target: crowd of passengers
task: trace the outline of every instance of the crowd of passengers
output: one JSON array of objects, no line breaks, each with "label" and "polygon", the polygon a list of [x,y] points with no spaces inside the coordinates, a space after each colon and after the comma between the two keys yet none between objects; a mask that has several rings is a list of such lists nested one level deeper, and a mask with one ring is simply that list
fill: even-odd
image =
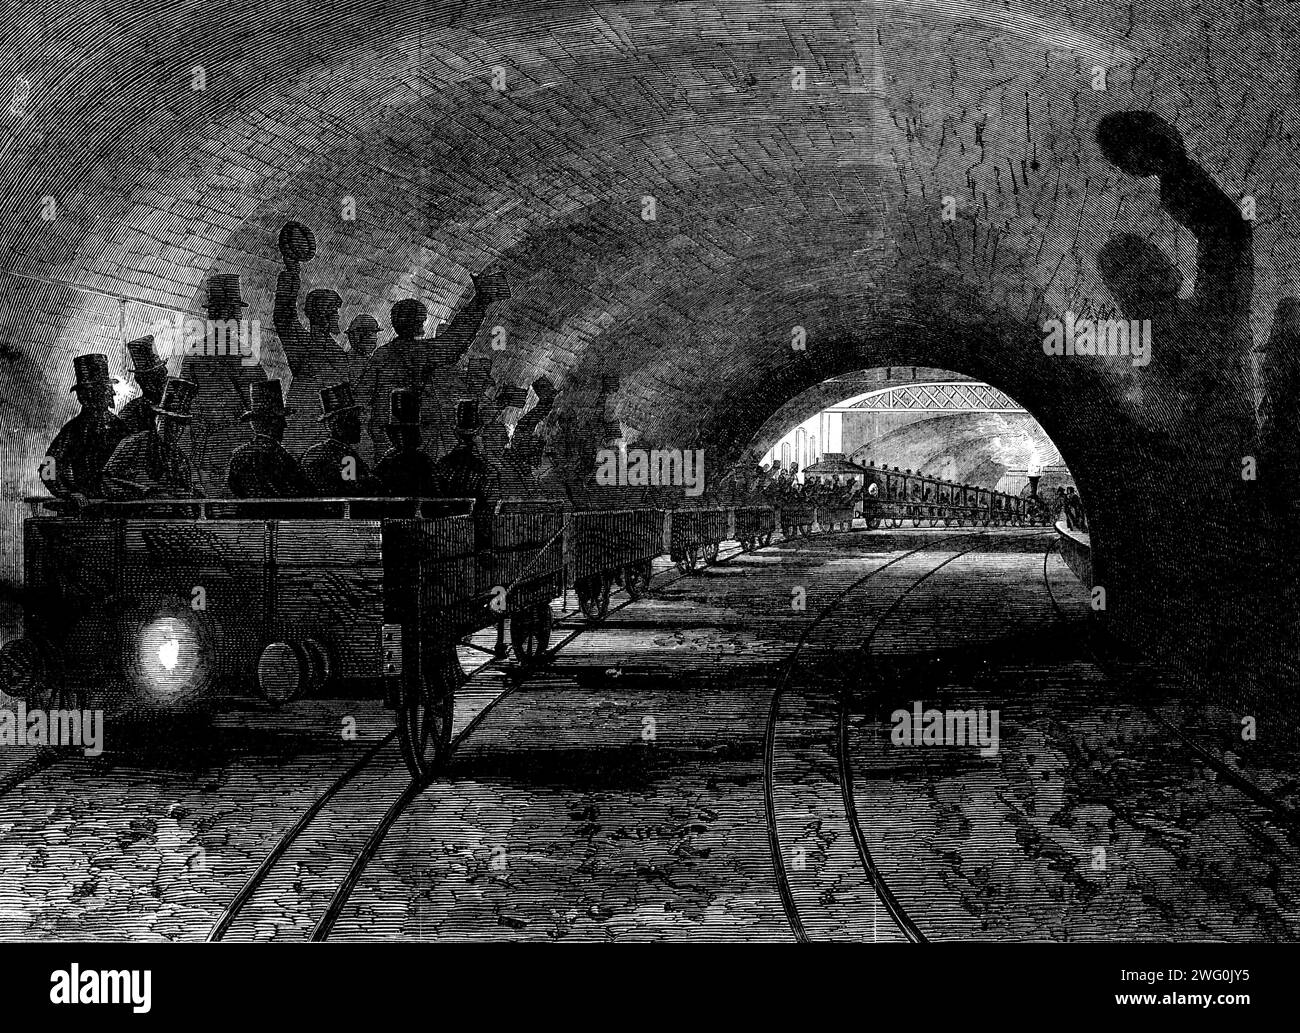
[{"label": "crowd of passengers", "polygon": [[[553,409],[557,391],[545,376],[526,387],[497,385],[492,376],[493,351],[469,352],[491,306],[510,296],[504,273],[489,271],[474,277],[474,295],[446,326],[426,336],[427,308],[417,299],[402,299],[390,308],[392,338],[380,345],[378,321],[364,312],[354,318],[340,341],[341,296],[329,288],[309,291],[299,318],[300,265],[316,253],[307,228],[291,223],[279,242],[284,265],[277,282],[273,322],[291,378],[289,391],[234,342],[185,354],[175,377],[151,334],[126,343],[127,368],[140,393],[115,412],[116,385],[106,353],[74,356],[74,392],[81,410],[59,431],[39,465],[42,483],[57,498],[118,500],[207,496],[268,499],[315,497],[448,497],[481,499],[534,484],[543,454],[537,427]],[[246,327],[239,275],[222,273],[207,279],[205,308],[209,325]],[[510,429],[501,418],[509,408],[524,410]]]}]

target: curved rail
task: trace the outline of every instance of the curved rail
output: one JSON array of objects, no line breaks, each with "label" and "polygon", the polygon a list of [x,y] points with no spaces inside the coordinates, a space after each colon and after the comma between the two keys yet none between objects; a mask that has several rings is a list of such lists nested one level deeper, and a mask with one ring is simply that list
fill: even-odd
[{"label": "curved rail", "polygon": [[927,541],[925,545],[908,551],[871,570],[842,590],[826,604],[805,628],[786,662],[782,676],[772,694],[764,738],[764,802],[770,848],[778,890],[789,926],[798,942],[811,942],[798,912],[785,864],[776,818],[774,793],[775,789],[774,772],[776,727],[779,717],[781,698],[788,687],[800,654],[813,630],[846,598],[881,572],[910,557],[944,542],[984,534],[976,531],[942,537],[937,542]]}]

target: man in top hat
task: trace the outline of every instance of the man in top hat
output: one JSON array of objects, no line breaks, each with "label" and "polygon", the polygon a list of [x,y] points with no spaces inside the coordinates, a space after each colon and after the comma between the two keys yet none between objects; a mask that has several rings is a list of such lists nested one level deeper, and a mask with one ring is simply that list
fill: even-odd
[{"label": "man in top hat", "polygon": [[280,380],[272,379],[252,386],[250,393],[250,407],[239,418],[252,426],[252,439],[237,450],[231,458],[227,475],[227,486],[236,498],[288,498],[310,496],[314,494],[297,461],[281,444],[289,411],[285,406]]},{"label": "man in top hat", "polygon": [[39,468],[41,480],[51,494],[63,498],[78,496],[102,498],[101,477],[105,464],[128,433],[127,428],[113,412],[114,389],[117,379],[110,376],[107,357],[103,354],[92,353],[73,357],[76,381],[71,389],[76,395],[81,410],[62,427],[51,444]]},{"label": "man in top hat", "polygon": [[396,497],[436,497],[436,491],[432,460],[421,448],[420,396],[417,391],[406,389],[395,389],[390,396],[390,418],[386,424],[387,438],[394,443],[378,462],[374,473],[383,483],[388,495]]},{"label": "man in top hat", "polygon": [[451,321],[431,338],[422,337],[429,313],[423,304],[413,298],[400,300],[390,309],[394,338],[374,351],[363,378],[359,399],[369,413],[368,429],[378,456],[390,445],[381,417],[382,407],[395,389],[413,390],[421,395],[422,425],[430,436],[430,448],[449,447],[454,436],[449,419],[450,401],[463,389],[458,366],[483,324],[490,305],[511,295],[503,272],[489,270],[472,277],[474,293],[471,299]]},{"label": "man in top hat", "polygon": [[124,499],[158,496],[180,498],[203,494],[193,483],[193,472],[188,458],[180,446],[180,440],[192,417],[192,406],[198,386],[182,379],[168,378],[158,404],[153,406],[154,420],[149,428],[130,435],[117,447],[104,470],[104,487],[109,498]]},{"label": "man in top hat", "polygon": [[361,431],[360,408],[355,401],[352,385],[344,382],[320,390],[321,415],[318,419],[328,431],[328,437],[309,448],[301,460],[301,470],[317,495],[325,497],[363,496],[370,497],[384,494],[384,485],[369,469],[358,453]]},{"label": "man in top hat", "polygon": [[168,377],[167,364],[156,352],[154,335],[149,335],[126,343],[130,364],[130,372],[141,391],[140,395],[127,402],[118,415],[130,433],[137,433],[154,427],[155,408],[160,402]]},{"label": "man in top hat", "polygon": [[223,348],[201,348],[197,354],[186,355],[182,367],[182,378],[195,384],[197,391],[191,428],[191,450],[196,476],[210,495],[221,491],[231,455],[239,443],[239,420],[254,385],[267,383],[266,372],[254,356],[243,354],[251,342],[244,341],[243,310],[248,307],[242,298],[238,274],[213,274],[206,283],[207,341],[222,342]]},{"label": "man in top hat", "polygon": [[474,498],[476,513],[483,513],[499,494],[499,472],[483,455],[476,438],[482,426],[476,403],[471,399],[460,399],[455,406],[455,428],[458,444],[434,465],[435,489],[440,498]]},{"label": "man in top hat", "polygon": [[490,554],[485,551],[491,545],[493,526],[493,507],[500,494],[500,476],[497,467],[486,460],[478,444],[477,435],[482,426],[475,401],[471,399],[461,399],[455,404],[455,428],[458,444],[434,465],[434,491],[439,498],[470,498],[474,500],[473,518],[476,547],[481,565]]}]

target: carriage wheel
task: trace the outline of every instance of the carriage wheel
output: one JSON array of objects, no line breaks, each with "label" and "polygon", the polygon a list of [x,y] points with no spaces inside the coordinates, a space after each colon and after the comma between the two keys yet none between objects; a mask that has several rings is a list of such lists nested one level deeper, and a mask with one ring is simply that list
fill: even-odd
[{"label": "carriage wheel", "polygon": [[623,572],[623,585],[631,599],[636,600],[648,593],[652,572],[650,561],[643,561],[625,566]]},{"label": "carriage wheel", "polygon": [[518,612],[510,618],[510,638],[517,659],[521,666],[528,668],[536,666],[545,655],[549,645],[552,617],[549,603],[539,602],[531,609]]},{"label": "carriage wheel", "polygon": [[877,517],[873,517],[869,523],[870,528],[873,530],[880,528],[882,523],[881,518]]},{"label": "carriage wheel", "polygon": [[700,550],[698,544],[694,544],[684,547],[682,558],[676,561],[676,566],[679,571],[684,574],[692,573],[696,569],[699,564],[700,556]]},{"label": "carriage wheel", "polygon": [[414,686],[405,689],[398,708],[398,731],[402,754],[415,783],[426,786],[445,764],[450,753],[451,733],[456,692],[466,680],[454,645],[430,645],[423,662],[418,691],[411,691]]},{"label": "carriage wheel", "polygon": [[769,546],[771,542],[773,531],[768,531],[763,534],[761,543],[763,547]]},{"label": "carriage wheel", "polygon": [[711,543],[704,548],[704,565],[710,565],[716,562],[719,552],[719,543]]},{"label": "carriage wheel", "polygon": [[575,585],[580,610],[589,620],[603,620],[608,611],[611,582],[609,573],[601,573],[577,579]]}]

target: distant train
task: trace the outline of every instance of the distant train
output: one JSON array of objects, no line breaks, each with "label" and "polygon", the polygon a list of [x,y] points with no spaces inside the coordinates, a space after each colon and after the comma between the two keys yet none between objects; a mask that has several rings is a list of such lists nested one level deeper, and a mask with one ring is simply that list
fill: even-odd
[{"label": "distant train", "polygon": [[[871,462],[866,467],[859,513],[869,528],[912,526],[960,526],[1047,525],[1051,523],[1051,510],[1034,495],[1023,497],[899,470],[875,467]],[[795,533],[811,530],[810,507],[797,503],[783,507],[784,526]],[[852,518],[843,510],[828,513],[831,524],[841,524]]]},{"label": "distant train", "polygon": [[[34,514],[24,522],[25,574],[24,635],[0,648],[0,688],[34,706],[108,708],[119,712],[170,713],[215,697],[247,695],[252,685],[275,706],[306,695],[381,696],[396,713],[404,757],[416,780],[429,780],[448,754],[455,694],[465,678],[458,651],[473,635],[496,626],[495,655],[533,666],[547,654],[552,626],[551,601],[572,587],[582,613],[595,620],[605,616],[614,584],[636,598],[649,587],[653,561],[664,553],[686,574],[716,560],[721,542],[736,540],[745,551],[770,543],[773,535],[852,526],[854,514],[844,508],[750,506],[576,510],[534,502],[500,503],[491,514],[472,513],[472,500],[326,498],[322,499],[93,501],[77,511],[50,499],[30,499]],[[942,482],[881,472],[864,499],[866,524],[1019,522],[1021,512],[988,491],[908,501],[903,489]]]}]

